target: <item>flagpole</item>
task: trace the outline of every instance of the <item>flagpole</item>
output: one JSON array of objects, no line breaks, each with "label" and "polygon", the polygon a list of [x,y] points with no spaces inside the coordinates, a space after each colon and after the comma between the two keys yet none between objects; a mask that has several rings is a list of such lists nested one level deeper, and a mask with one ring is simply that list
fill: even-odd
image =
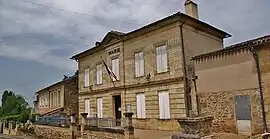
[{"label": "flagpole", "polygon": [[109,73],[107,68],[108,68],[104,60],[103,59],[101,55],[101,57],[102,61],[105,66],[107,72],[112,83],[114,88],[115,88],[115,85],[111,77],[110,78],[110,73]]}]

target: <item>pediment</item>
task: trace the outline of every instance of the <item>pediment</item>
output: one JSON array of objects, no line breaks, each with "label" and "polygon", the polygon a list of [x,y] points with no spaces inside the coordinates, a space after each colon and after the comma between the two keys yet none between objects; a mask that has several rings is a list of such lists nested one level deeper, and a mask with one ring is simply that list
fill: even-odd
[{"label": "pediment", "polygon": [[116,31],[112,31],[108,32],[102,40],[100,44],[103,44],[101,45],[107,44],[113,41],[114,40],[119,40],[122,35],[124,35],[124,33]]}]

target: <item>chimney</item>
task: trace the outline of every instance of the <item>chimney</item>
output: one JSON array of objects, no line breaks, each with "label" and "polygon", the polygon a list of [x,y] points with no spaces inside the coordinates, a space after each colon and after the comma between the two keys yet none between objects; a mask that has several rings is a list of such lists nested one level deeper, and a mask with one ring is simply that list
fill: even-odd
[{"label": "chimney", "polygon": [[191,0],[186,0],[185,4],[185,8],[186,14],[196,19],[199,19],[198,10],[198,5]]}]

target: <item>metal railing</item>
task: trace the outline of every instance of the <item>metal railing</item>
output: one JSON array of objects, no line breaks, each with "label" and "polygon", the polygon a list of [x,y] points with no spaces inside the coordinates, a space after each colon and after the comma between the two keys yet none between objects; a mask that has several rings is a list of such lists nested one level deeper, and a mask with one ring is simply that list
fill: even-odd
[{"label": "metal railing", "polygon": [[119,129],[124,127],[125,125],[125,121],[124,119],[120,119],[106,118],[100,118],[93,117],[89,118],[86,118],[86,126],[94,127],[105,128],[110,128]]},{"label": "metal railing", "polygon": [[47,116],[43,117],[39,117],[36,122],[36,124],[45,125],[55,126],[64,127],[69,127],[70,125],[70,118],[68,117],[52,116]]}]

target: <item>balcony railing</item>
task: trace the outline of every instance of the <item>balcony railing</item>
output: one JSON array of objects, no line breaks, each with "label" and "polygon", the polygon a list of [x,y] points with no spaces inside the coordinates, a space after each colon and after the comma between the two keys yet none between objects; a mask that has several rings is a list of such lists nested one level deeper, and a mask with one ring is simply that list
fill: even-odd
[{"label": "balcony railing", "polygon": [[91,127],[107,128],[120,129],[124,127],[125,125],[125,121],[124,119],[120,119],[106,118],[100,118],[92,117],[90,118],[86,118],[86,126]]}]

